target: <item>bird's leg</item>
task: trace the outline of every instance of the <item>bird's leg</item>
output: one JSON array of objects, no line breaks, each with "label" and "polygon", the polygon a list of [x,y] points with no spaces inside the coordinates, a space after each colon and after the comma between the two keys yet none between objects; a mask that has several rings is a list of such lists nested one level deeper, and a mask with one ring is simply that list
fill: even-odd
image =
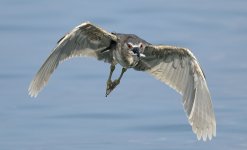
[{"label": "bird's leg", "polygon": [[115,65],[111,64],[110,69],[110,73],[108,79],[107,83],[108,82],[113,82],[111,81],[112,75],[115,69]]},{"label": "bird's leg", "polygon": [[115,65],[111,64],[110,68],[110,72],[107,82],[106,93],[106,97],[109,95],[112,90],[112,86],[113,82],[111,81],[112,75],[115,69]]},{"label": "bird's leg", "polygon": [[122,68],[121,74],[120,74],[119,78],[113,81],[113,84],[118,85],[119,84],[121,79],[123,75],[126,71],[127,69],[126,68]]},{"label": "bird's leg", "polygon": [[[123,75],[126,71],[127,69],[126,68],[122,68],[121,74],[120,74],[119,78],[115,80],[112,82],[111,79],[112,74],[113,70],[112,72],[112,68],[111,66],[111,70],[108,81],[107,82],[106,97],[107,97],[114,88],[119,84],[121,79]],[[114,67],[113,71],[115,69],[115,65]]]}]

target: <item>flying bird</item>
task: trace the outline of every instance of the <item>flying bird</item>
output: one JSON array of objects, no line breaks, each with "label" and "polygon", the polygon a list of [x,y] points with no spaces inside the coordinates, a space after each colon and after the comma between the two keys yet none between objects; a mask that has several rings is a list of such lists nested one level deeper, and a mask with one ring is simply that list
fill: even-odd
[{"label": "flying bird", "polygon": [[[188,121],[192,127],[192,131],[196,134],[198,140],[203,139],[205,142],[207,139],[211,140],[213,136],[216,136],[216,122],[210,94],[206,81],[205,76],[196,58],[189,49],[179,47],[163,45],[154,45],[133,34],[111,33],[89,22],[85,22],[76,27],[60,39],[52,52],[38,71],[34,78],[31,82],[28,90],[31,97],[36,97],[47,83],[51,75],[61,62],[74,57],[83,56],[89,56],[108,63],[110,64],[110,71],[108,79],[106,83],[106,97],[120,84],[120,81],[123,75],[128,69],[133,68],[134,70],[146,72],[162,82],[168,85],[182,95],[182,103],[188,118]],[[115,80],[111,80],[116,64],[120,64],[122,67],[121,75]]]}]

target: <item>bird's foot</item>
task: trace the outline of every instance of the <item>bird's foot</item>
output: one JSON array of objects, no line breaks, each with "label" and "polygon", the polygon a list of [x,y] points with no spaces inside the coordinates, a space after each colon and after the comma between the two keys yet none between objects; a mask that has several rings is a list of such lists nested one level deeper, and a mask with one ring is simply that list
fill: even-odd
[{"label": "bird's foot", "polygon": [[106,95],[106,98],[113,90],[120,82],[121,81],[117,79],[113,81],[113,82],[109,80],[110,81],[107,81]]}]

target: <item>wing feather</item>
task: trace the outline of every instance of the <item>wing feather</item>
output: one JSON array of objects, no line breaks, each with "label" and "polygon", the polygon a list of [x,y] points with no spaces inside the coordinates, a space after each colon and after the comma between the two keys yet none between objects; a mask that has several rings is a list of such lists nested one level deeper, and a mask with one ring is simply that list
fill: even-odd
[{"label": "wing feather", "polygon": [[[184,48],[180,48],[171,46],[162,46],[147,45],[143,53],[147,56],[140,61],[145,65],[149,65],[145,71],[149,72],[152,75],[159,80],[169,85],[183,96],[183,105],[185,110],[188,117],[189,122],[192,127],[193,132],[197,135],[198,140],[202,139],[205,141],[207,138],[211,140],[213,136],[216,136],[216,122],[211,99],[210,95],[204,75],[200,66],[197,60],[190,50]],[[140,64],[134,69],[139,70]]]},{"label": "wing feather", "polygon": [[117,40],[116,36],[94,25],[89,22],[86,22],[76,27],[70,32],[61,38],[57,43],[57,45],[50,55],[41,67],[34,78],[31,82],[29,88],[29,95],[35,98],[38,94],[47,83],[51,75],[61,62],[74,57],[83,56],[88,56],[97,58],[99,60],[103,60],[107,62],[112,62],[112,57],[111,53],[107,52],[101,53],[102,50],[109,48],[112,43]]}]

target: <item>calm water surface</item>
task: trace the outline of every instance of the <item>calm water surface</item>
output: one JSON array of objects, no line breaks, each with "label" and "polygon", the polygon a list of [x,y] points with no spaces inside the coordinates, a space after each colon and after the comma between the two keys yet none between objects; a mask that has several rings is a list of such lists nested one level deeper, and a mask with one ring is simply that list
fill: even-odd
[{"label": "calm water surface", "polygon": [[[247,0],[215,0],[201,1],[193,0],[181,1],[177,0],[165,1],[161,0],[157,1],[137,0],[116,1],[112,0],[106,1],[67,1],[49,0],[37,1],[25,0],[21,1],[7,0],[0,0],[0,7],[0,131],[0,150],[96,150],[106,149],[111,150],[153,150],[176,149],[229,149],[247,150],[247,59],[247,51],[246,47],[247,37]],[[209,87],[211,92],[217,120],[217,137],[210,142],[197,141],[196,136],[192,133],[181,104],[181,96],[168,87],[144,73],[130,70],[125,74],[120,86],[108,97],[104,98],[106,80],[109,72],[109,65],[89,58],[75,59],[66,62],[55,72],[47,86],[36,99],[31,98],[26,94],[29,83],[60,37],[77,25],[88,20],[110,31],[136,34],[152,43],[175,45],[190,48],[200,61],[206,75]],[[115,77],[121,72],[119,68],[116,72]]]}]

